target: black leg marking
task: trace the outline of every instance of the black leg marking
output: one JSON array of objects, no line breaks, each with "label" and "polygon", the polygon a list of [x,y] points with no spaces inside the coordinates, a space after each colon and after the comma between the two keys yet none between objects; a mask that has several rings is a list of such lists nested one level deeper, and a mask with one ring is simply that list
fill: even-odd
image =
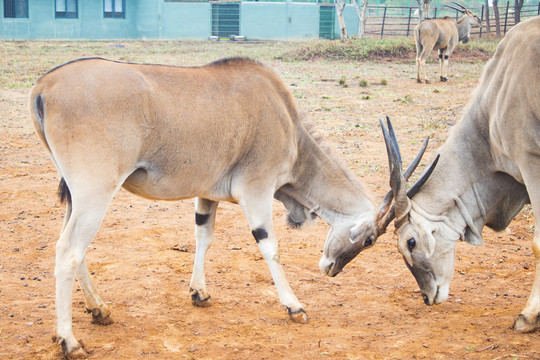
[{"label": "black leg marking", "polygon": [[62,177],[60,182],[59,185],[57,194],[58,194],[61,203],[66,203],[71,204],[71,196],[70,191],[66,183],[64,178]]},{"label": "black leg marking", "polygon": [[448,60],[449,56],[447,55],[445,55],[444,59],[445,57],[445,60]]},{"label": "black leg marking", "polygon": [[195,219],[196,225],[201,226],[207,223],[208,220],[210,215],[208,214],[202,214],[196,213],[195,215]]},{"label": "black leg marking", "polygon": [[439,58],[442,59],[443,55],[441,54],[439,54]]},{"label": "black leg marking", "polygon": [[262,228],[259,228],[254,230],[253,229],[252,233],[257,243],[259,243],[259,241],[264,239],[268,237],[268,234],[266,230]]}]

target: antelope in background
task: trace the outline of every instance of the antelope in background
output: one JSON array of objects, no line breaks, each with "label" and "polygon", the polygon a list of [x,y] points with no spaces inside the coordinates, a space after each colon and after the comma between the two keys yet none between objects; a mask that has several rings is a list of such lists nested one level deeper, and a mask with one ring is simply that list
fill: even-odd
[{"label": "antelope in background", "polygon": [[[540,17],[535,17],[519,24],[510,30],[498,46],[496,52],[485,68],[479,84],[461,120],[451,131],[447,141],[438,151],[440,160],[425,184],[412,195],[407,196],[407,184],[401,173],[401,163],[397,141],[388,122],[389,131],[383,127],[384,138],[387,146],[391,177],[390,182],[395,198],[395,228],[398,235],[398,249],[417,281],[427,306],[447,300],[454,267],[455,245],[459,239],[478,246],[483,243],[482,230],[485,225],[497,231],[504,230],[525,204],[531,203],[536,219],[540,213],[540,90],[540,68],[538,64],[540,24]],[[514,329],[520,332],[532,331],[540,326],[540,228],[536,225],[532,248],[536,267],[534,282],[527,304],[514,321]]]},{"label": "antelope in background", "polygon": [[463,16],[457,21],[450,17],[445,17],[438,19],[434,19],[424,20],[417,25],[414,31],[417,53],[416,59],[417,71],[417,82],[421,83],[420,71],[422,71],[424,82],[429,83],[425,68],[425,62],[433,50],[438,50],[440,66],[440,80],[444,82],[448,80],[447,74],[449,58],[459,41],[467,44],[472,26],[477,25],[482,26],[482,21],[478,16],[458,3],[453,3],[460,7],[458,8],[446,5],[455,10],[462,12]]},{"label": "antelope in background", "polygon": [[308,322],[307,315],[288,283],[279,260],[278,245],[273,226],[272,213],[273,197],[282,202],[287,210],[289,224],[296,227],[318,215],[331,225],[319,266],[328,276],[335,276],[362,250],[373,245],[379,232],[377,223],[382,216],[365,188],[351,172],[320,146],[306,129],[291,94],[276,74],[264,65],[248,59],[226,59],[200,67],[188,68],[157,65],[129,64],[94,58],[79,60],[57,67],[40,78],[32,90],[30,108],[34,125],[61,177],[59,192],[67,204],[64,225],[57,243],[55,264],[57,330],[55,338],[68,356],[83,356],[87,353],[72,333],[72,289],[76,276],[85,296],[86,306],[97,324],[111,324],[110,310],[92,285],[85,258],[86,249],[98,231],[112,197],[122,187],[135,194],[151,199],[174,200],[196,197],[196,252],[190,289],[193,306],[208,306],[210,298],[205,283],[204,264],[207,251],[213,239],[215,218],[219,200],[238,203],[245,213],[249,227],[269,268],[280,299],[293,321]]}]

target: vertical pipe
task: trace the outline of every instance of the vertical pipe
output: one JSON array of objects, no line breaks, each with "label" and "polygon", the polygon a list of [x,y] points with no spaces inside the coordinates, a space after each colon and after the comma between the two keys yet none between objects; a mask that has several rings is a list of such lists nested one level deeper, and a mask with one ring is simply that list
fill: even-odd
[{"label": "vertical pipe", "polygon": [[508,17],[509,7],[509,1],[507,1],[507,4],[505,17],[504,34],[506,34],[507,26]]},{"label": "vertical pipe", "polygon": [[[483,3],[481,10],[481,22],[483,25],[484,19],[484,6],[485,6]],[[479,36],[480,38],[482,37],[482,33],[483,27],[481,24],[480,29]]]},{"label": "vertical pipe", "polygon": [[383,38],[384,28],[386,16],[387,7],[385,5],[384,9],[383,18],[381,29],[381,39]]},{"label": "vertical pipe", "polygon": [[[407,38],[409,35],[410,28],[411,16],[412,12],[412,8],[409,7],[409,14],[408,18],[407,31]],[[539,8],[540,10],[540,7]]]}]

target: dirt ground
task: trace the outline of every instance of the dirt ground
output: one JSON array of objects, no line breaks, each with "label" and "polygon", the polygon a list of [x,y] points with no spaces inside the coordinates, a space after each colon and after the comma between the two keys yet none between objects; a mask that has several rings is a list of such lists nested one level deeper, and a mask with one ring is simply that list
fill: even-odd
[{"label": "dirt ground", "polygon": [[[74,335],[92,352],[90,359],[529,359],[540,359],[540,331],[521,335],[510,329],[514,319],[525,305],[533,281],[534,267],[531,245],[535,219],[527,206],[501,234],[484,229],[485,246],[479,247],[458,243],[455,273],[448,302],[433,307],[424,306],[418,287],[396,249],[393,228],[379,239],[375,247],[358,255],[335,279],[320,274],[318,263],[329,226],[320,220],[300,231],[286,227],[284,207],[275,202],[275,222],[282,262],[293,290],[305,307],[310,320],[308,324],[292,323],[279,303],[270,275],[238,205],[220,203],[216,227],[216,239],[209,251],[206,272],[208,289],[213,299],[211,308],[193,308],[188,292],[195,249],[194,232],[194,200],[171,202],[145,200],[121,190],[113,200],[99,233],[87,252],[88,265],[100,295],[112,307],[114,323],[108,326],[93,325],[85,312],[82,292],[75,286],[73,304]],[[451,126],[458,121],[481,72],[485,59],[463,59],[451,63],[449,83],[416,84],[414,61],[383,60],[363,63],[265,61],[278,71],[318,131],[324,134],[340,157],[361,178],[379,202],[388,187],[386,155],[377,117],[389,114],[397,131],[406,165],[411,160],[426,135],[432,137],[423,166],[431,159],[435,149],[443,143]],[[54,333],[54,248],[62,223],[64,208],[56,198],[57,174],[31,124],[28,112],[29,89],[1,89],[0,96],[0,359],[60,359],[60,348],[50,340]],[[432,79],[436,79],[438,66],[432,62],[428,67]],[[338,80],[344,76],[348,87],[340,86]],[[177,243],[182,251],[172,250]]]}]

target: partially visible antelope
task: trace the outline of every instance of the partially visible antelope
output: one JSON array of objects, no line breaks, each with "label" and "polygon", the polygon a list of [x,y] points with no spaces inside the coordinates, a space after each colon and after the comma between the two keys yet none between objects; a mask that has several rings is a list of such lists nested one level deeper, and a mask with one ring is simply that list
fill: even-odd
[{"label": "partially visible antelope", "polygon": [[272,219],[273,197],[282,202],[287,210],[289,223],[296,227],[318,215],[331,225],[319,266],[324,273],[334,276],[362,250],[375,244],[380,214],[366,189],[352,173],[320,146],[306,129],[291,94],[276,74],[266,66],[248,59],[226,59],[203,66],[190,68],[122,63],[95,58],[70,62],[52,70],[39,79],[32,91],[30,107],[35,128],[51,157],[61,177],[59,192],[67,204],[64,225],[56,247],[56,287],[57,339],[68,356],[85,355],[85,350],[72,333],[72,289],[76,276],[84,294],[87,308],[97,324],[111,323],[110,310],[92,285],[85,261],[86,249],[96,234],[112,198],[121,186],[135,194],[152,199],[176,200],[196,197],[196,253],[190,287],[192,303],[197,306],[207,306],[210,298],[205,285],[204,263],[207,251],[213,239],[216,210],[220,200],[238,203],[243,209],[250,229],[268,265],[280,299],[294,322],[308,322],[307,314],[288,284],[279,259],[278,246]]},{"label": "partially visible antelope", "polygon": [[[509,31],[486,66],[477,88],[461,120],[451,131],[447,141],[438,151],[438,165],[429,167],[432,174],[421,188],[412,186],[407,197],[407,184],[401,173],[401,164],[398,145],[390,125],[388,130],[383,127],[390,165],[391,187],[395,196],[395,228],[398,235],[398,249],[417,281],[427,306],[447,300],[454,267],[455,244],[460,240],[475,245],[483,244],[482,231],[484,225],[501,232],[526,203],[531,203],[536,218],[540,212],[540,71],[538,64],[540,17],[536,17],[519,24]],[[532,331],[540,325],[540,228],[536,226],[532,247],[536,266],[536,273],[533,286],[525,308],[514,321],[514,328],[520,332]]]},{"label": "partially visible antelope", "polygon": [[449,17],[445,17],[437,19],[424,20],[417,25],[414,31],[417,53],[416,59],[417,71],[417,81],[421,83],[420,71],[422,71],[424,82],[429,83],[425,68],[425,62],[433,50],[438,50],[440,66],[440,80],[444,82],[448,80],[447,74],[449,58],[459,41],[467,44],[472,26],[476,25],[481,26],[482,22],[478,16],[461,5],[457,3],[455,3],[459,8],[446,5],[455,10],[462,12],[463,16],[457,21],[453,18]]}]

